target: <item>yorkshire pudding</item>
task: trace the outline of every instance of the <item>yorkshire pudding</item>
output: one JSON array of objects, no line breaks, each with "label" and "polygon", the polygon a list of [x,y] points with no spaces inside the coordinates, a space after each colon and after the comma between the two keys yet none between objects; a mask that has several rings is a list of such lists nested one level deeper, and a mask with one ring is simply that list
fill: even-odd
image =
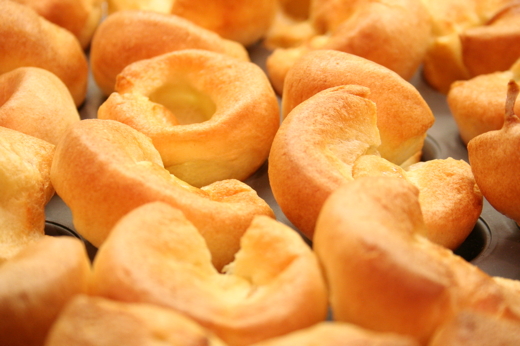
[{"label": "yorkshire pudding", "polygon": [[[430,41],[431,33],[431,26],[429,13],[420,0],[377,1],[369,0],[346,1],[330,0],[312,1],[310,12],[310,25],[314,32],[308,39],[304,39],[297,47],[283,48],[278,48],[268,57],[267,64],[268,73],[276,91],[281,94],[284,87],[284,80],[288,71],[295,62],[307,52],[318,49],[336,50],[350,53],[368,59],[386,67],[395,72],[405,79],[411,79],[422,62]],[[287,30],[290,36],[294,30]]]},{"label": "yorkshire pudding", "polygon": [[60,78],[68,88],[77,107],[84,101],[87,89],[88,67],[86,57],[77,39],[68,31],[46,20],[28,7],[9,0],[0,0],[1,11],[0,12],[0,53],[0,74],[25,66],[39,67],[50,71]]},{"label": "yorkshire pudding", "polygon": [[[448,105],[455,120],[460,133],[461,138],[466,145],[473,138],[488,131],[492,131],[501,129],[504,123],[504,111],[508,81],[513,80],[520,81],[520,58],[508,71],[498,72],[478,76],[466,81],[457,81],[452,84],[447,97]],[[520,114],[520,103],[517,103],[515,110],[516,114]]]},{"label": "yorkshire pudding", "polygon": [[345,85],[361,85],[370,89],[370,94],[366,96],[377,105],[377,124],[382,142],[378,149],[383,157],[399,165],[405,165],[416,162],[420,159],[422,149],[427,130],[433,125],[435,119],[429,107],[416,88],[392,71],[368,60],[351,54],[328,50],[321,50],[308,53],[298,61],[287,76],[282,101],[282,113],[285,118],[292,109],[302,102],[318,92],[331,87]]},{"label": "yorkshire pudding", "polygon": [[132,209],[151,201],[162,201],[182,210],[190,221],[194,223],[204,237],[212,253],[213,264],[219,268],[231,261],[239,246],[240,237],[249,225],[255,215],[275,216],[267,203],[257,196],[255,191],[245,184],[235,180],[220,181],[199,189],[191,186],[172,175],[164,168],[159,154],[148,137],[126,125],[112,120],[87,119],[76,123],[62,138],[56,149],[51,171],[51,179],[57,193],[71,209],[75,228],[83,236],[95,246],[100,246],[118,220]]},{"label": "yorkshire pudding", "polygon": [[199,26],[216,33],[223,38],[236,41],[246,46],[251,45],[263,37],[269,28],[274,18],[277,0],[255,0],[241,1],[219,0],[206,1],[198,0],[177,0],[155,1],[117,0],[108,0],[108,7],[109,13],[124,10],[141,10],[152,11],[179,16],[184,18],[194,23]]},{"label": "yorkshire pudding", "polygon": [[468,144],[468,156],[475,179],[484,196],[494,208],[520,225],[520,188],[517,173],[520,168],[520,153],[518,149],[520,145],[520,119],[515,112],[515,102],[520,92],[518,85],[513,80],[508,83],[508,88],[503,125],[499,130],[489,131],[471,139]]},{"label": "yorkshire pudding", "polygon": [[90,263],[83,244],[79,239],[71,237],[46,237],[28,246],[14,257],[0,265],[0,330],[0,339],[3,345],[18,346],[42,346],[48,331],[62,309],[71,298],[77,294],[87,293],[88,283],[90,272]]},{"label": "yorkshire pudding", "polygon": [[251,62],[238,61],[225,55],[201,50],[185,50],[161,55],[151,59],[139,61],[128,66],[118,75],[114,92],[99,109],[97,118],[117,120],[130,126],[150,137],[161,156],[165,167],[178,178],[194,186],[201,187],[220,180],[229,179],[244,180],[257,170],[266,160],[275,134],[279,125],[279,109],[276,96],[262,70]]},{"label": "yorkshire pudding", "polygon": [[149,303],[171,308],[191,318],[212,331],[230,346],[246,345],[310,326],[325,319],[327,314],[327,296],[325,286],[315,255],[298,233],[273,219],[263,216],[255,217],[240,241],[240,248],[233,262],[224,268],[223,273],[219,273],[211,263],[211,254],[196,227],[178,210],[163,203],[151,203],[133,210],[118,222],[98,252],[93,265],[93,294],[121,301]]},{"label": "yorkshire pudding", "polygon": [[87,48],[96,28],[101,20],[102,12],[102,0],[11,0],[30,7],[47,20],[70,31],[79,41],[83,48]]},{"label": "yorkshire pudding", "polygon": [[75,122],[79,121],[80,117],[69,90],[58,77],[46,70],[33,67],[21,67],[0,75],[0,126],[10,128],[55,144],[57,143],[63,133]]},{"label": "yorkshire pudding", "polygon": [[494,72],[507,70],[520,57],[520,3],[516,0],[457,0],[423,0],[432,17],[433,27],[433,40],[425,57],[423,73],[425,78],[430,85],[443,93],[447,93],[452,83],[458,80],[466,80],[482,74],[489,74]]},{"label": "yorkshire pudding", "polygon": [[[468,163],[451,159],[416,163],[405,169],[385,158],[378,150],[383,141],[379,134],[377,104],[369,99],[370,90],[365,87],[352,85],[329,88],[314,95],[294,108],[282,124],[274,140],[269,159],[269,177],[274,197],[289,220],[308,237],[312,239],[316,220],[323,204],[329,195],[341,185],[367,175],[390,175],[414,182],[421,191],[421,207],[428,223],[427,232],[429,238],[447,247],[455,248],[462,243],[473,228],[482,210],[482,196],[477,188]],[[394,127],[398,135],[401,127]],[[410,118],[410,122],[418,121]]]},{"label": "yorkshire pudding", "polygon": [[30,243],[40,239],[44,235],[45,219],[44,208],[54,193],[50,178],[50,170],[54,152],[54,145],[42,140],[11,129],[0,127],[0,187],[0,230],[0,263],[12,257]]},{"label": "yorkshire pudding", "polygon": [[313,246],[323,268],[329,287],[330,300],[335,320],[356,324],[362,327],[378,331],[399,333],[417,338],[425,346],[437,329],[458,313],[465,310],[484,313],[500,318],[520,321],[520,301],[517,291],[506,285],[502,285],[473,265],[444,248],[432,243],[420,235],[426,226],[423,221],[418,197],[420,191],[406,180],[389,177],[365,177],[344,185],[333,193],[324,204],[317,223]]},{"label": "yorkshire pudding", "polygon": [[113,92],[117,75],[128,65],[134,62],[174,51],[186,49],[200,49],[212,51],[228,55],[244,61],[249,61],[248,53],[242,45],[222,38],[216,34],[178,16],[144,11],[121,11],[108,16],[99,26],[93,38],[90,53],[90,60],[93,75],[97,84],[106,95]]},{"label": "yorkshire pudding", "polygon": [[111,346],[116,345],[137,346],[150,345],[161,343],[172,345],[195,345],[200,344],[210,346],[226,346],[217,337],[188,318],[172,310],[148,304],[138,304],[124,303],[97,297],[82,295],[76,295],[65,307],[52,327],[46,340],[45,346]]}]

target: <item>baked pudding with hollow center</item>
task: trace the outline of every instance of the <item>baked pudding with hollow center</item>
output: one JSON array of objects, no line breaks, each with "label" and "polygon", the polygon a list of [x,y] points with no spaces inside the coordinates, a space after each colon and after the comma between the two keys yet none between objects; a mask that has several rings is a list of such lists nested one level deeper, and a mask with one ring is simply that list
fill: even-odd
[{"label": "baked pudding with hollow center", "polygon": [[276,96],[266,76],[259,67],[250,62],[239,61],[221,54],[200,50],[185,50],[161,55],[154,58],[140,61],[127,66],[117,77],[115,91],[98,110],[98,118],[116,120],[126,124],[150,137],[161,156],[165,166],[172,174],[192,185],[199,187],[224,179],[245,180],[261,166],[267,158],[273,138],[279,126],[279,108]]}]

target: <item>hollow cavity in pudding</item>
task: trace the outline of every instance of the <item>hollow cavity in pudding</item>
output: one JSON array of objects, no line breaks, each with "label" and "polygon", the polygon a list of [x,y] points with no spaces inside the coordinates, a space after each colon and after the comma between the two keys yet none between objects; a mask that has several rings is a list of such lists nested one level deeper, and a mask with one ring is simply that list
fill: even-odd
[{"label": "hollow cavity in pudding", "polygon": [[149,96],[150,101],[160,104],[167,108],[175,117],[180,125],[185,125],[204,122],[211,119],[216,110],[215,104],[209,95],[199,90],[189,83],[181,79],[168,83],[158,88],[152,93]]}]

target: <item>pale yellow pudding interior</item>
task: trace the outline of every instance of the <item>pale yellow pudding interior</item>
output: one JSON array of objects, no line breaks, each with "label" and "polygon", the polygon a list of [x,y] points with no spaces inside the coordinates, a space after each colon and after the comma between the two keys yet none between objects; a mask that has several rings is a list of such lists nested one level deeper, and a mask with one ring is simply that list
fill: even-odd
[{"label": "pale yellow pudding interior", "polygon": [[153,102],[163,105],[174,114],[179,124],[183,125],[203,122],[211,119],[216,110],[216,105],[210,97],[205,93],[198,90],[189,83],[181,80],[176,80],[162,86],[149,95],[149,99]]}]

